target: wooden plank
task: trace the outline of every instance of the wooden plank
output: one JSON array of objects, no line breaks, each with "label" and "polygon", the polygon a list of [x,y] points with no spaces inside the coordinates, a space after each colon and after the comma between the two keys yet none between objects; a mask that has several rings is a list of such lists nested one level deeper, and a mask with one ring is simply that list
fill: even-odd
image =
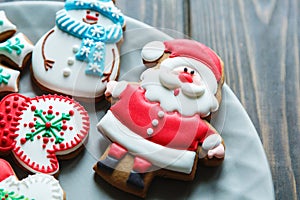
[{"label": "wooden plank", "polygon": [[298,154],[300,150],[299,140],[300,136],[300,88],[299,42],[299,30],[298,21],[299,1],[295,0],[278,1],[274,0],[270,1],[249,0],[245,1],[228,0],[221,1],[191,0],[191,34],[193,39],[203,42],[218,52],[225,62],[227,75],[227,82],[241,101],[252,119],[263,143],[271,168],[275,190],[275,194],[278,199],[298,199],[300,195],[300,158]]},{"label": "wooden plank", "polygon": [[184,35],[188,32],[186,24],[187,20],[185,15],[184,8],[187,8],[187,1],[183,0],[166,0],[162,1],[152,0],[132,0],[128,1],[124,0],[116,0],[116,4],[122,11],[126,15],[133,18],[159,29],[173,37],[178,38],[184,37]]}]

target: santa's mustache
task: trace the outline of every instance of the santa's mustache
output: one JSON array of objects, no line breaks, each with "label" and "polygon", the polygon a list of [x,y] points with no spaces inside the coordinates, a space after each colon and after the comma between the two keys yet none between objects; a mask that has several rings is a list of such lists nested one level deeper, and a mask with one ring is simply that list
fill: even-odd
[{"label": "santa's mustache", "polygon": [[205,91],[205,86],[203,85],[198,85],[191,83],[184,83],[179,80],[178,75],[171,72],[172,71],[165,70],[161,70],[159,74],[159,79],[162,85],[170,90],[177,90],[178,92],[180,91],[185,95],[192,98],[197,98],[203,95]]}]

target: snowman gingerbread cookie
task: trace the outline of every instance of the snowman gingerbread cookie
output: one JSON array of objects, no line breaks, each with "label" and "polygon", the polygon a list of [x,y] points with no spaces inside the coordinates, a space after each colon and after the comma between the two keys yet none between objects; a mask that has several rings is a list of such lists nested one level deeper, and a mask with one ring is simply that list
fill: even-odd
[{"label": "snowman gingerbread cookie", "polygon": [[63,159],[69,159],[77,155],[83,148],[83,144],[87,140],[89,129],[89,116],[83,107],[72,99],[63,96],[55,95],[47,95],[30,98],[19,94],[10,94],[3,98],[0,104],[0,154],[7,154],[11,152],[18,163],[25,169],[33,173],[42,173],[54,175],[58,173],[59,169],[59,165],[58,158]]},{"label": "snowman gingerbread cookie", "polygon": [[83,100],[98,99],[102,96],[108,81],[116,79],[119,72],[120,60],[119,47],[123,39],[123,31],[125,28],[125,23],[124,16],[116,6],[112,0],[66,0],[64,8],[56,13],[55,27],[48,32],[38,41],[33,52],[32,66],[32,70],[34,81],[43,89],[76,97]]},{"label": "snowman gingerbread cookie", "polygon": [[30,175],[26,178],[22,180],[18,180],[12,168],[8,162],[0,158],[0,199],[11,200],[65,200],[65,194],[58,181],[52,176],[44,174],[40,174]]},{"label": "snowman gingerbread cookie", "polygon": [[222,60],[211,49],[200,43],[190,40],[178,39],[164,42],[155,41],[146,45],[142,51],[143,60],[147,66],[155,66],[142,73],[140,83],[120,82],[112,81],[108,83],[105,95],[111,96],[112,106],[105,116],[101,119],[97,126],[100,132],[112,142],[94,168],[97,174],[115,187],[144,198],[154,176],[159,176],[189,181],[194,179],[197,166],[198,159],[206,166],[217,166],[224,160],[225,150],[223,139],[217,131],[208,121],[210,114],[218,109],[221,98],[221,88],[224,81],[224,73]]}]

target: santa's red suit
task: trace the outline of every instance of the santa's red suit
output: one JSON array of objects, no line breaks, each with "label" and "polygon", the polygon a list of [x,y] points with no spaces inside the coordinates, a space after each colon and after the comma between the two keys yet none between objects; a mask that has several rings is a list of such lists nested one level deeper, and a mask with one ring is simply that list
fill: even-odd
[{"label": "santa's red suit", "polygon": [[183,116],[177,112],[165,112],[160,106],[158,102],[150,102],[145,97],[145,90],[138,85],[130,84],[126,84],[123,91],[118,96],[119,100],[113,105],[108,113],[103,117],[98,126],[102,133],[111,140],[126,148],[128,151],[148,160],[155,165],[172,170],[186,173],[190,173],[192,169],[198,144],[203,142],[207,136],[215,133],[215,130],[210,128],[209,124],[196,114],[192,116]]}]

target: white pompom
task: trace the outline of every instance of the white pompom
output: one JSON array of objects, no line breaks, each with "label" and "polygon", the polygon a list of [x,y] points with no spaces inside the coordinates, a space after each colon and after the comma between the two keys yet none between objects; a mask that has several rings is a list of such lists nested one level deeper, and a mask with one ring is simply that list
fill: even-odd
[{"label": "white pompom", "polygon": [[165,46],[163,42],[159,41],[155,41],[148,43],[144,46],[142,50],[141,55],[144,61],[149,62],[153,62],[158,60],[163,55],[165,50]]}]

